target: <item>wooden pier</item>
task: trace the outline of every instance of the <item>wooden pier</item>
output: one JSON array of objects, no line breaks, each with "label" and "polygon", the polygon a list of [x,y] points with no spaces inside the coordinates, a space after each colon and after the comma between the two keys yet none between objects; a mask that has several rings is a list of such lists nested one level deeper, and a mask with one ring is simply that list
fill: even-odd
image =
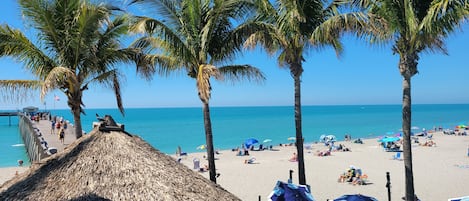
[{"label": "wooden pier", "polygon": [[0,116],[18,116],[19,114],[19,112],[0,112]]}]

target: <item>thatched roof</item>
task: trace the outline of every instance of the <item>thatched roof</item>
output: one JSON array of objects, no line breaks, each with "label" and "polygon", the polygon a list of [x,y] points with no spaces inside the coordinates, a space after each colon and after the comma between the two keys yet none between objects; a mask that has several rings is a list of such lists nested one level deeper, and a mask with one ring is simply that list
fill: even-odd
[{"label": "thatched roof", "polygon": [[95,129],[88,135],[84,136],[67,147],[64,151],[54,155],[34,165],[26,172],[3,184],[0,188],[0,200],[71,200],[75,201],[82,200],[163,200],[167,201],[198,200],[241,200],[204,177],[183,165],[178,163],[171,157],[159,152],[137,136],[128,135],[118,131],[104,132]]}]

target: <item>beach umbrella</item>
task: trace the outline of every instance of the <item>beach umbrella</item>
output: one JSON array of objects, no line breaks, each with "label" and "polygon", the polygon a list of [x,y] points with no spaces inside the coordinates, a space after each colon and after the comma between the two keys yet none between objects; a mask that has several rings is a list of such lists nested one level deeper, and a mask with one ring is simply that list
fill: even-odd
[{"label": "beach umbrella", "polygon": [[331,142],[336,141],[336,136],[334,135],[327,135],[326,137],[326,141]]},{"label": "beach umbrella", "polygon": [[398,141],[401,139],[398,137],[386,137],[381,139],[380,138],[379,142],[393,142]]},{"label": "beach umbrella", "polygon": [[199,145],[196,149],[201,150],[206,149],[206,145],[204,143],[203,145]]},{"label": "beach umbrella", "polygon": [[288,137],[287,140],[291,141],[295,141],[296,139],[296,137]]},{"label": "beach umbrella", "polygon": [[192,200],[218,200],[241,201],[236,196],[210,181],[202,175],[177,162],[174,158],[157,150],[137,135],[133,135],[123,131],[99,131],[99,127],[71,143],[66,149],[43,160],[39,163],[34,164],[23,173],[0,186],[0,200],[122,200],[164,200],[169,201]]},{"label": "beach umbrella", "polygon": [[379,201],[375,198],[359,194],[352,194],[350,195],[344,195],[338,198],[334,199],[334,201]]},{"label": "beach umbrella", "polygon": [[266,139],[262,142],[264,143],[268,143],[273,141],[270,139]]},{"label": "beach umbrella", "polygon": [[271,201],[314,201],[314,199],[307,186],[303,185],[297,185],[280,181],[279,180],[274,188],[274,189],[268,197],[269,197]]},{"label": "beach umbrella", "polygon": [[465,197],[451,198],[447,200],[449,201],[469,201],[469,196],[463,196]]},{"label": "beach umbrella", "polygon": [[253,145],[259,143],[259,141],[257,139],[253,138],[250,138],[246,139],[244,143],[246,148],[249,148]]},{"label": "beach umbrella", "polygon": [[319,138],[320,142],[325,142],[326,137],[327,136],[323,134],[323,136],[322,134]]}]

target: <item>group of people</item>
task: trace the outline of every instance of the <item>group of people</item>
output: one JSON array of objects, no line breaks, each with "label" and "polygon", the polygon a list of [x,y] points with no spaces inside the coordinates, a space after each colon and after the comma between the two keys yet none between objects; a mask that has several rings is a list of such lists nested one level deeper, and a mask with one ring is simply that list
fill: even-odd
[{"label": "group of people", "polygon": [[57,134],[62,144],[64,144],[65,132],[68,126],[67,122],[66,122],[62,120],[58,121],[52,120],[51,123],[51,134],[53,134],[57,129]]},{"label": "group of people", "polygon": [[351,165],[346,171],[339,176],[338,181],[340,183],[349,182],[350,184],[357,185],[365,185],[368,178],[369,177],[365,174],[363,174],[361,169],[353,166]]}]

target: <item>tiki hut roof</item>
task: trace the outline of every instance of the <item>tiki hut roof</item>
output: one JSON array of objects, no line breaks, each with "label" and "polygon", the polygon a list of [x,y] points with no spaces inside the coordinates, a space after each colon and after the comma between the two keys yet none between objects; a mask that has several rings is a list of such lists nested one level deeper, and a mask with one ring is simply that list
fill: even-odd
[{"label": "tiki hut roof", "polygon": [[0,188],[0,200],[71,200],[75,201],[82,200],[163,200],[167,201],[194,200],[241,200],[204,177],[183,165],[178,163],[172,158],[160,152],[137,136],[127,134],[117,131],[104,132],[94,129],[89,135],[85,135],[68,146],[65,150],[31,166],[30,170],[3,184]]}]

